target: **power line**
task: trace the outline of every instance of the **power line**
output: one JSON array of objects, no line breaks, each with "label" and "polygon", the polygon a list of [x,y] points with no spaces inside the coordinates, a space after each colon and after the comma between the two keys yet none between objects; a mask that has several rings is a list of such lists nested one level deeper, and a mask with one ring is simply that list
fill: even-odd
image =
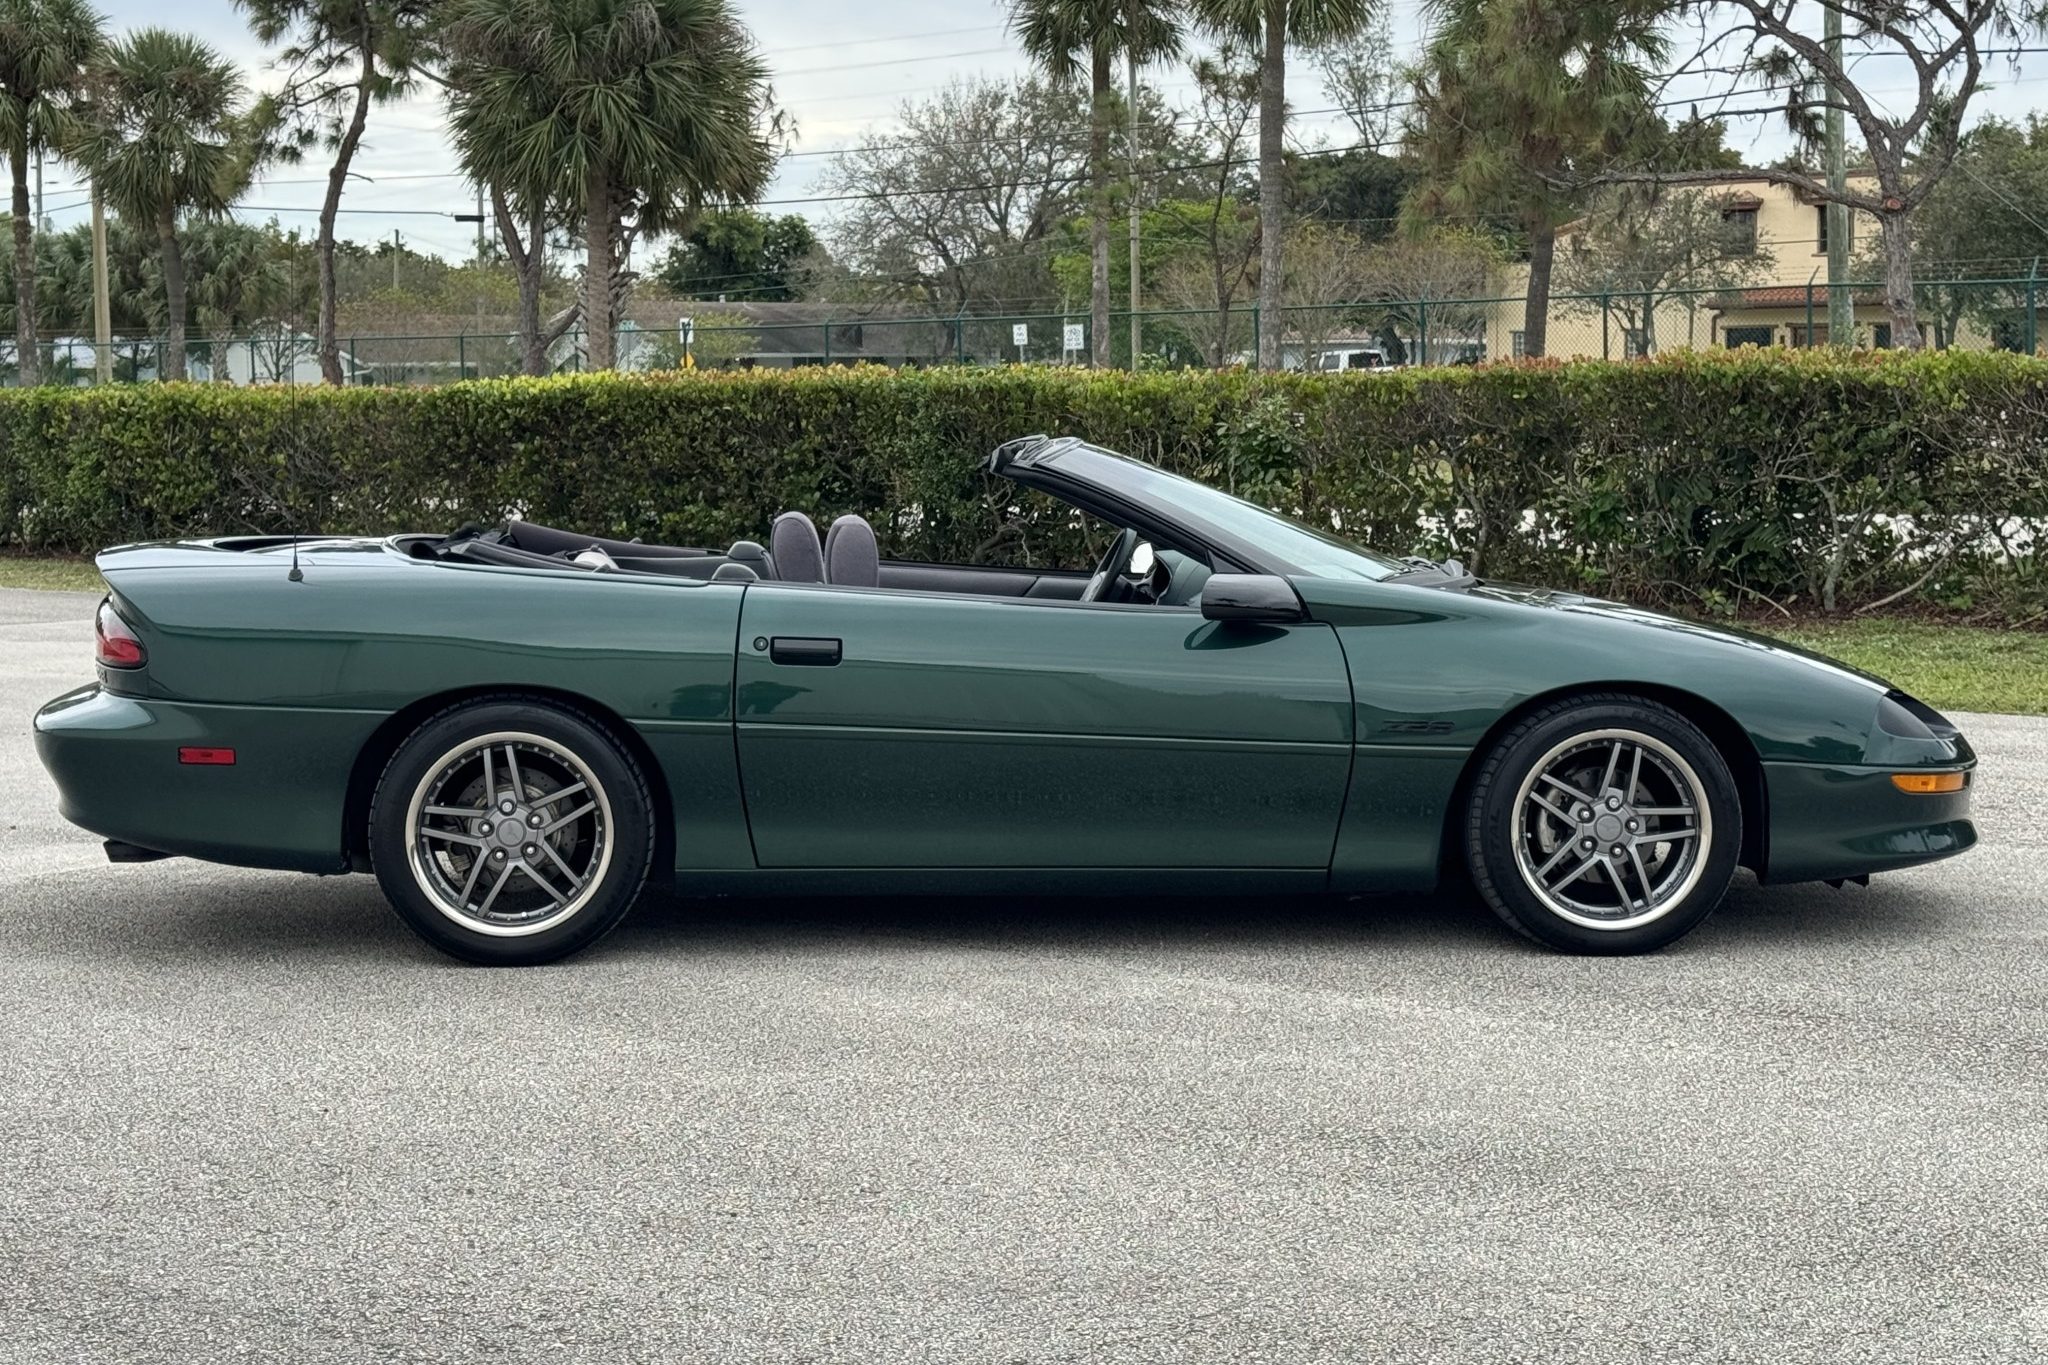
[{"label": "power line", "polygon": [[893,34],[835,42],[819,43],[781,49],[768,55],[788,55],[794,53],[824,50],[833,50],[885,43],[1005,31],[1007,26],[998,24],[971,26],[954,29]]},{"label": "power line", "polygon": [[[1002,182],[982,182],[932,187],[785,197],[755,201],[757,208],[856,202],[974,192],[997,188],[1045,188],[1074,182],[1074,175]],[[787,154],[789,158],[828,155],[841,156],[865,150],[897,150],[920,146],[957,149],[1021,140],[1017,138],[978,139],[950,144],[929,144],[914,140]],[[1744,95],[1775,93],[1788,87],[1781,82],[1757,87],[1654,101],[1651,107],[1660,109],[1684,105],[1703,106]],[[1256,164],[1256,156],[1213,159],[1154,167],[1147,173],[1155,175]],[[1416,106],[1412,98],[1357,109],[1341,106],[1295,112],[1291,117],[1388,113]],[[398,216],[452,219],[453,211],[342,206],[336,212],[362,216]],[[1301,157],[1338,155],[1361,150],[1381,151],[1400,142],[1398,137],[1379,140],[1363,140],[1337,147],[1298,150]],[[240,204],[230,206],[236,212],[318,214],[320,206]],[[460,172],[391,175],[383,178],[392,181],[466,179]],[[264,181],[268,184],[324,184],[325,176]],[[1168,121],[1168,126],[1203,121],[1205,116],[1190,114]],[[64,212],[87,205],[85,200],[53,207],[49,212]],[[1750,111],[1724,112],[1707,114],[1710,119],[1747,115]],[[2037,77],[2010,83],[2031,85]],[[1881,92],[1865,92],[1875,100]]]},{"label": "power line", "polygon": [[831,66],[770,73],[776,78],[795,76],[827,74],[849,71],[1007,53],[1017,55],[1017,49],[1005,46],[966,51],[930,54],[860,63],[838,64]]}]

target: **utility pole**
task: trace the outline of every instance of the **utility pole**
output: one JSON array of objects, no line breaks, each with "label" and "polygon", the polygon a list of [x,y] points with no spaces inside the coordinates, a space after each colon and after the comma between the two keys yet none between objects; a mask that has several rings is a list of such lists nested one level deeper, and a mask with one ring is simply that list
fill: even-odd
[{"label": "utility pole", "polygon": [[91,198],[92,278],[94,301],[94,327],[97,382],[104,384],[111,381],[112,362],[109,276],[105,211],[99,188],[95,182]]},{"label": "utility pole", "polygon": [[39,146],[35,155],[35,198],[34,219],[37,233],[45,233],[49,230],[44,211],[43,172],[43,151]]},{"label": "utility pole", "polygon": [[483,266],[485,258],[485,229],[484,188],[480,180],[476,187],[476,212],[477,232],[476,255],[479,268]]},{"label": "utility pole", "polygon": [[1126,31],[1128,103],[1128,212],[1130,369],[1138,370],[1142,348],[1140,237],[1139,148],[1138,64],[1135,43],[1137,31],[1137,0],[1128,0]]},{"label": "utility pole", "polygon": [[393,268],[392,287],[395,293],[400,287],[400,263],[402,251],[402,243],[399,229],[393,228]]},{"label": "utility pole", "polygon": [[[1853,301],[1848,291],[1851,218],[1849,207],[1839,202],[1829,202],[1824,208],[1827,241],[1828,319],[1831,346],[1854,345],[1855,335]],[[1837,196],[1846,192],[1845,120],[1840,89],[1830,82],[1825,120],[1828,188]],[[1824,0],[1824,40],[1830,64],[1839,72],[1843,61],[1842,17],[1837,0]]]}]

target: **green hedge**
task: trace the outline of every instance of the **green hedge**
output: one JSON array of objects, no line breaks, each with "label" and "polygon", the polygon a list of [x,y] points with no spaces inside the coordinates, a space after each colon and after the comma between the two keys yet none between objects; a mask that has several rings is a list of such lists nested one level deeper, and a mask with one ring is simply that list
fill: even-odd
[{"label": "green hedge", "polygon": [[189,385],[0,393],[0,546],[72,551],[140,538],[245,532],[440,529],[517,514],[598,533],[707,545],[760,534],[780,509],[868,512],[892,554],[951,561],[1050,562],[1086,555],[1080,527],[978,472],[989,448],[1023,432],[1071,433],[1161,463],[1393,551],[1456,552],[1481,572],[1698,606],[1869,603],[1896,592],[2020,619],[2048,604],[2026,528],[2048,521],[2048,362],[2004,354],[1877,355],[1745,350],[1671,355],[1650,362],[1501,365],[1374,375],[1130,374],[1042,368],[690,373],[472,382],[434,389],[253,389]]}]

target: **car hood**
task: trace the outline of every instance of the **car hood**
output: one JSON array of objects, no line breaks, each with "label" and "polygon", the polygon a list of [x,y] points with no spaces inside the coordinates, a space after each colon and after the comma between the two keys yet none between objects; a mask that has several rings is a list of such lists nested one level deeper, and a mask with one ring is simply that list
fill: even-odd
[{"label": "car hood", "polygon": [[1558,612],[1622,625],[1672,631],[1695,641],[1753,651],[1800,663],[1868,686],[1880,692],[1894,690],[1889,681],[1832,658],[1768,636],[1730,626],[1706,624],[1666,613],[1589,595],[1488,580],[1464,590],[1467,595],[1532,610]]}]

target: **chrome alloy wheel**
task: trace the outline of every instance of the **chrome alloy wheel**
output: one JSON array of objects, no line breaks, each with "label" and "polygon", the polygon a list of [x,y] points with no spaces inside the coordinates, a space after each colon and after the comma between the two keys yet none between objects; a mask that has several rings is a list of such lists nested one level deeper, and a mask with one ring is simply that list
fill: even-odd
[{"label": "chrome alloy wheel", "polygon": [[1698,774],[1674,748],[1647,734],[1627,729],[1603,729],[1573,736],[1546,752],[1531,768],[1515,797],[1514,858],[1525,884],[1550,910],[1572,923],[1595,930],[1626,930],[1650,923],[1682,904],[1700,880],[1713,836],[1712,812]]},{"label": "chrome alloy wheel", "polygon": [[408,813],[409,863],[416,884],[442,914],[467,929],[503,938],[541,933],[576,914],[600,889],[612,857],[613,816],[609,796],[588,765],[558,743],[530,733],[498,732],[466,740],[437,759],[414,791]]}]

